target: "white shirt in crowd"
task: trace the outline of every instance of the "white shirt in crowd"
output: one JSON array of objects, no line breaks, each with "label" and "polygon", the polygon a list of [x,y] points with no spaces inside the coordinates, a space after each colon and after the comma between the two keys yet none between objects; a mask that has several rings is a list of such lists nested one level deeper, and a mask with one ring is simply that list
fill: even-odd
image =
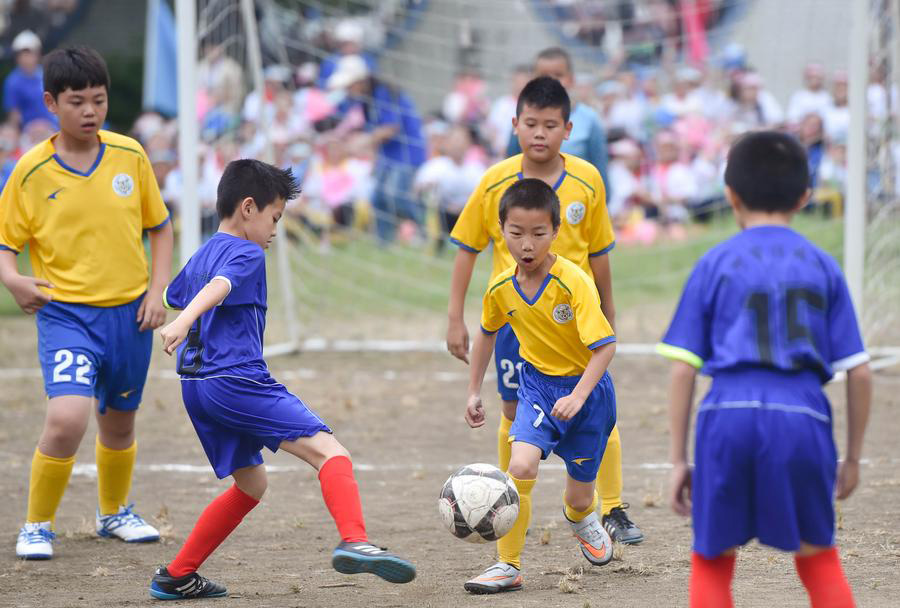
[{"label": "white shirt in crowd", "polygon": [[824,89],[814,91],[804,88],[795,92],[790,98],[788,107],[787,116],[788,121],[795,124],[801,122],[806,115],[812,113],[818,113],[824,120],[828,110],[833,104],[833,99],[830,93]]},{"label": "white shirt in crowd", "polygon": [[436,194],[441,209],[454,213],[461,212],[471,194],[477,187],[486,168],[482,163],[471,161],[458,164],[446,156],[438,156],[427,161],[417,172],[414,183],[417,190],[433,188]]}]

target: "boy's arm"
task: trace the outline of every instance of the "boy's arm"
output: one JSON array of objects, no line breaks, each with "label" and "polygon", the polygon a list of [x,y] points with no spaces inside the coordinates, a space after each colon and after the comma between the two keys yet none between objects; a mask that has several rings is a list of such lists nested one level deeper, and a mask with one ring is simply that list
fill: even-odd
[{"label": "boy's arm", "polygon": [[869,418],[872,389],[872,376],[870,366],[866,363],[847,371],[847,402],[848,416],[846,453],[838,474],[837,498],[845,499],[853,492],[859,481],[859,467],[864,433]]},{"label": "boy's arm", "polygon": [[598,383],[610,364],[616,349],[616,342],[609,342],[593,349],[591,357],[580,379],[570,394],[557,400],[550,414],[561,420],[569,420],[578,414],[584,403]]},{"label": "boy's arm", "polygon": [[452,273],[448,310],[448,326],[446,338],[447,348],[451,354],[464,362],[468,363],[469,338],[464,319],[464,309],[466,292],[470,283],[473,270],[478,254],[460,247],[457,252]]},{"label": "boy's arm", "polygon": [[43,279],[22,275],[18,271],[15,252],[8,249],[0,249],[0,280],[13,296],[18,306],[27,314],[34,314],[46,304],[52,300],[51,296],[41,291],[38,287],[54,288],[51,283]]},{"label": "boy's arm", "polygon": [[465,418],[470,427],[475,428],[482,426],[485,422],[485,417],[480,395],[485,373],[493,352],[496,339],[496,332],[488,334],[480,330],[474,341],[472,353],[472,360],[470,368],[470,380],[468,388],[468,397]]},{"label": "boy's arm", "polygon": [[608,254],[589,256],[589,262],[592,272],[595,284],[600,295],[601,305],[601,309],[614,331],[615,329],[615,307],[613,299],[611,268]]},{"label": "boy's arm", "polygon": [[687,442],[697,369],[690,364],[673,359],[670,377],[669,401],[670,445],[670,460],[673,466],[670,481],[670,505],[676,513],[687,517],[690,513],[690,470],[687,463]]},{"label": "boy's arm", "polygon": [[214,277],[207,285],[203,287],[185,308],[180,313],[175,320],[161,330],[160,334],[163,341],[164,351],[170,356],[184,340],[195,321],[203,314],[222,302],[229,294],[231,286],[226,279],[219,277]]},{"label": "boy's arm", "polygon": [[159,228],[149,231],[149,237],[151,253],[151,277],[147,292],[139,308],[136,321],[140,324],[139,330],[155,329],[159,327],[165,322],[166,314],[163,298],[163,292],[170,279],[174,240],[173,230],[171,220]]}]

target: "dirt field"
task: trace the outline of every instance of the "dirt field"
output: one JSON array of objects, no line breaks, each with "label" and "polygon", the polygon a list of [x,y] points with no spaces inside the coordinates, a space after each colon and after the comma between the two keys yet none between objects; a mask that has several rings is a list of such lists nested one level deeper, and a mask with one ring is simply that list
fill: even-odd
[{"label": "dirt field", "polygon": [[[410,585],[394,586],[370,576],[345,577],[331,570],[329,558],[337,537],[321,499],[314,472],[291,456],[266,454],[271,470],[269,491],[261,504],[203,567],[203,573],[229,587],[230,598],[209,601],[221,606],[286,607],[484,606],[599,607],[685,606],[691,537],[689,521],[676,517],[663,502],[667,445],[665,410],[666,364],[654,358],[620,357],[612,369],[619,398],[619,420],[625,455],[625,497],[648,539],[605,568],[588,568],[559,514],[564,473],[557,458],[544,465],[536,491],[533,524],[524,550],[526,590],[501,596],[469,596],[461,583],[493,561],[493,546],[474,546],[456,540],[440,528],[435,499],[444,480],[456,466],[475,461],[494,462],[496,408],[490,408],[491,423],[474,433],[462,421],[466,368],[444,355],[310,355],[271,360],[273,374],[315,408],[354,454],[371,538],[416,561],[419,577]],[[0,326],[4,370],[0,370],[0,458],[9,473],[0,484],[0,517],[7,545],[0,545],[0,606],[51,608],[81,606],[151,606],[147,588],[154,567],[172,558],[204,505],[227,486],[213,477],[181,404],[179,387],[169,360],[155,359],[139,418],[139,455],[132,496],[142,514],[159,526],[165,538],[158,544],[137,547],[95,537],[92,529],[97,490],[93,473],[93,430],[89,430],[57,521],[56,558],[49,562],[22,563],[14,558],[13,542],[24,515],[29,464],[44,413],[41,383],[36,367],[34,328],[28,319],[5,319]],[[875,404],[866,447],[862,488],[840,508],[839,540],[844,565],[861,607],[900,606],[900,458],[896,448],[900,425],[900,368],[877,375]],[[751,545],[741,553],[735,585],[737,606],[807,606],[790,557]],[[839,419],[837,433],[843,445],[843,384],[828,388]],[[166,465],[189,465],[166,471]]]}]

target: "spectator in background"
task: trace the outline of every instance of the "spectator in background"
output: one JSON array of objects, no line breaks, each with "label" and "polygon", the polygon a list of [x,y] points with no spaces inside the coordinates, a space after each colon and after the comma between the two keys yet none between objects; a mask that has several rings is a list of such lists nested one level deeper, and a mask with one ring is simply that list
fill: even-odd
[{"label": "spectator in background", "polygon": [[330,249],[333,232],[349,228],[353,225],[354,206],[359,194],[359,185],[358,180],[348,162],[348,155],[345,143],[337,136],[331,135],[323,138],[314,156],[303,186],[304,218],[320,236],[322,249],[326,251]]},{"label": "spectator in background", "polygon": [[696,196],[696,184],[690,166],[680,160],[679,142],[673,132],[666,130],[658,132],[654,140],[655,161],[650,172],[650,189],[653,202],[656,206],[659,219],[665,225],[669,227],[670,236],[679,237],[683,236],[683,224],[688,220],[688,205]]},{"label": "spectator in background", "polygon": [[692,94],[696,83],[701,80],[702,74],[695,68],[688,66],[683,66],[676,70],[672,91],[664,95],[661,100],[661,107],[673,116],[680,117],[690,113],[701,112],[700,99]]},{"label": "spectator in background", "polygon": [[809,63],[804,70],[804,87],[794,93],[791,97],[788,105],[787,116],[788,123],[799,124],[809,113],[816,113],[823,118],[833,103],[831,95],[825,87],[825,74],[824,69],[819,63]]},{"label": "spectator in background", "polygon": [[[563,142],[561,151],[579,157],[596,166],[609,190],[608,174],[608,158],[606,132],[596,111],[585,103],[575,103],[572,108],[570,118],[572,129],[568,139]],[[572,91],[574,84],[573,66],[569,54],[560,47],[552,47],[539,52],[534,67],[534,77],[547,76],[557,79],[568,91]],[[517,137],[511,136],[507,149],[507,156],[512,156],[521,152]]]},{"label": "spectator in background", "polygon": [[609,172],[612,194],[608,199],[608,210],[615,226],[619,228],[627,223],[629,215],[636,211],[640,212],[640,218],[644,216],[643,209],[652,202],[647,185],[647,179],[643,169],[643,154],[639,145],[631,139],[625,138],[612,143],[610,147],[611,158],[609,166]]},{"label": "spectator in background", "polygon": [[515,116],[516,103],[520,92],[527,82],[531,79],[532,67],[528,65],[517,65],[513,70],[510,79],[510,88],[508,93],[496,99],[491,106],[485,122],[483,135],[490,144],[493,157],[501,158],[506,152],[507,145],[512,135],[512,120]]},{"label": "spectator in background", "polygon": [[763,88],[763,79],[756,72],[743,72],[737,79],[737,98],[730,101],[726,115],[729,120],[743,125],[745,129],[752,129],[775,126],[781,124],[783,120],[783,111],[777,101],[772,94]]},{"label": "spectator in background", "polygon": [[486,83],[476,69],[464,69],[456,76],[453,90],[445,96],[442,106],[444,117],[451,122],[471,126],[481,123],[487,114],[489,102],[486,96]]},{"label": "spectator in background", "polygon": [[462,125],[452,126],[443,141],[443,149],[420,168],[415,177],[415,190],[424,197],[432,197],[439,215],[442,234],[438,242],[438,250],[442,249],[446,240],[456,223],[468,199],[477,186],[487,167],[469,153],[473,145],[473,141],[470,129]]},{"label": "spectator in background", "polygon": [[212,109],[224,115],[226,121],[236,118],[239,114],[244,98],[244,84],[241,66],[227,54],[224,45],[207,40],[202,44],[201,59],[197,67],[198,99],[198,112],[202,118]]},{"label": "spectator in background", "polygon": [[338,23],[332,35],[336,48],[336,52],[323,59],[320,66],[317,84],[319,88],[326,89],[328,80],[336,70],[341,59],[348,56],[360,56],[365,62],[369,73],[375,73],[377,69],[377,61],[373,54],[364,50],[365,31],[360,23],[352,20],[345,20]]},{"label": "spectator in background", "polygon": [[824,129],[822,116],[815,112],[810,112],[803,117],[800,123],[798,131],[798,138],[806,150],[809,168],[810,188],[813,189],[817,186],[818,171],[826,150]]},{"label": "spectator in background", "polygon": [[411,195],[413,180],[416,171],[425,161],[426,153],[420,118],[410,97],[405,93],[374,78],[362,57],[350,54],[340,60],[335,71],[328,80],[328,89],[335,91],[345,91],[348,97],[339,105],[339,112],[345,115],[358,111],[364,118],[365,126],[378,150],[375,168],[375,189],[372,202],[375,213],[376,235],[380,244],[384,245],[393,241],[398,223],[403,219],[412,221],[420,229],[423,221],[421,208]]},{"label": "spectator in background", "polygon": [[17,125],[10,123],[5,123],[0,126],[0,190],[2,190],[12,171],[15,166],[18,155],[18,147],[19,131]]},{"label": "spectator in background", "polygon": [[15,37],[11,46],[15,57],[16,66],[5,79],[3,88],[4,96],[4,108],[8,115],[8,120],[25,130],[33,121],[44,121],[50,124],[54,131],[58,123],[55,117],[46,107],[43,100],[43,72],[40,64],[41,56],[41,40],[31,30],[24,30]]},{"label": "spectator in background", "polygon": [[824,116],[826,133],[828,138],[833,141],[846,139],[849,126],[850,117],[848,103],[848,77],[846,71],[840,70],[835,72],[832,81],[832,104],[827,110]]}]

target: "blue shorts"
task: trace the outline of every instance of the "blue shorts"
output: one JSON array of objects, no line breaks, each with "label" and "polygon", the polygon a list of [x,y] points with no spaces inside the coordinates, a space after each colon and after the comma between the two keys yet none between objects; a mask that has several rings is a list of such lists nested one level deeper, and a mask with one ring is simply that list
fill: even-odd
[{"label": "blue shorts", "polygon": [[252,379],[236,375],[221,374],[200,378],[182,377],[182,392],[184,404],[207,456],[218,478],[223,478],[240,468],[262,464],[261,450],[264,446],[275,453],[282,441],[292,441],[300,437],[312,436],[321,431],[331,432],[328,426],[297,397],[288,391],[286,387],[267,376]]},{"label": "blue shorts", "polygon": [[833,546],[835,532],[833,504],[837,462],[837,454],[832,433],[830,405],[821,389],[820,379],[811,372],[793,374],[764,370],[717,374],[699,409],[696,428],[695,465],[692,486],[694,550],[709,559],[756,538],[763,544],[787,551],[798,551],[801,542],[823,546]]},{"label": "blue shorts", "polygon": [[509,442],[518,441],[537,446],[542,450],[542,459],[546,459],[552,451],[564,460],[569,476],[578,481],[591,482],[595,480],[605,449],[609,435],[616,424],[616,401],[613,383],[609,374],[605,373],[592,392],[577,415],[569,421],[562,421],[550,414],[558,398],[570,395],[581,376],[561,377],[545,375],[526,362],[521,369],[516,416],[509,433]]},{"label": "blue shorts", "polygon": [[100,412],[104,413],[107,407],[124,411],[137,410],[141,400],[152,350],[153,330],[140,331],[136,318],[143,296],[129,303],[112,307],[100,307],[74,303],[50,302],[37,312],[38,352],[43,374],[45,390],[49,398],[74,395],[98,398]]},{"label": "blue shorts", "polygon": [[502,400],[513,402],[518,400],[517,394],[520,384],[520,372],[524,362],[519,353],[519,341],[508,323],[497,332],[494,353],[497,375],[498,391]]}]

